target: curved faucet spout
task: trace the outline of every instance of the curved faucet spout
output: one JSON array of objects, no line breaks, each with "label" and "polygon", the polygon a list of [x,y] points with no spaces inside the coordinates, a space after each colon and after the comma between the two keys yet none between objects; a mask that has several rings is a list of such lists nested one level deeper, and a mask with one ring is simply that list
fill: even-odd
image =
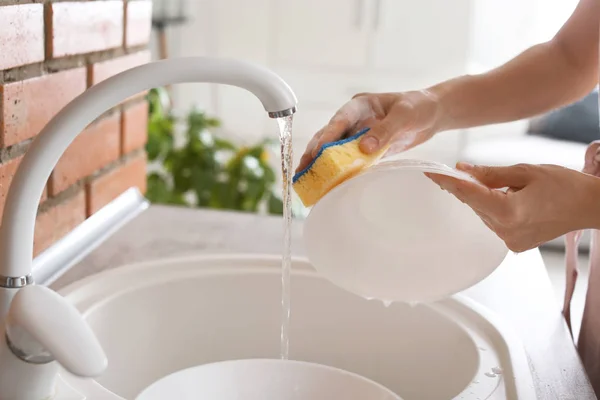
[{"label": "curved faucet spout", "polygon": [[[35,139],[22,161],[12,182],[5,205],[0,233],[0,288],[10,287],[7,282],[17,283],[16,287],[30,283],[28,277],[31,273],[35,219],[40,197],[51,172],[67,147],[86,126],[108,109],[133,95],[152,88],[171,84],[191,82],[205,82],[225,84],[244,88],[257,96],[271,117],[279,117],[294,114],[297,101],[294,93],[280,77],[268,69],[243,61],[215,58],[194,57],[170,59],[154,62],[125,71],[95,85],[75,99],[53,118]],[[5,316],[4,311],[8,304],[0,304],[0,323]]]}]

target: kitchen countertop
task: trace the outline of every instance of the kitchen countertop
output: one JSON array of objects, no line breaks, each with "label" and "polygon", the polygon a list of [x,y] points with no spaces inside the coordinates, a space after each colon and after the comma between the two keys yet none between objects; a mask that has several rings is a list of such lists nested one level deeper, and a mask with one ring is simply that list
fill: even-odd
[{"label": "kitchen countertop", "polygon": [[[152,206],[127,224],[54,282],[51,287],[58,289],[87,276],[130,263],[201,253],[257,253],[280,254],[282,245],[282,219],[277,217],[265,217],[249,214],[159,206]],[[538,399],[577,400],[596,399],[582,366],[553,293],[552,287],[539,251],[534,250],[518,255],[510,254],[502,265],[484,281],[463,293],[492,310],[511,325],[524,344],[533,374]],[[292,234],[293,256],[304,256],[301,221],[294,221]]]}]

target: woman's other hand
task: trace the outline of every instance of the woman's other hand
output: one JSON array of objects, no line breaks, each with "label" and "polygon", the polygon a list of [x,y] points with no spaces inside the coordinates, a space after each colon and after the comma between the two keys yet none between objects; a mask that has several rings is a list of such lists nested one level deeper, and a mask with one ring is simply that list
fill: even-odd
[{"label": "woman's other hand", "polygon": [[[426,174],[438,185],[472,208],[489,228],[493,230],[506,244],[509,249],[516,252],[529,250],[569,232],[581,229],[600,228],[600,178],[554,165],[537,165],[523,164],[506,167],[471,166],[460,162],[457,167],[480,181],[483,185],[436,174]],[[495,189],[508,188],[506,192]]]}]

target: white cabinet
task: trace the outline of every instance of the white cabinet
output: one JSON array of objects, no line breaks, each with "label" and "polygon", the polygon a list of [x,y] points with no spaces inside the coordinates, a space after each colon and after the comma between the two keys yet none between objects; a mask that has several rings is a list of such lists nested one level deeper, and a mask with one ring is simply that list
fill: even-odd
[{"label": "white cabinet", "polygon": [[469,42],[469,35],[472,0],[418,0],[371,0],[375,6],[371,42],[370,63],[373,69],[380,71],[393,71],[397,74],[438,77],[459,74],[465,72]]},{"label": "white cabinet", "polygon": [[[172,56],[205,55],[240,58],[266,65],[282,76],[294,90],[299,100],[299,110],[294,119],[294,149],[296,162],[310,139],[332,116],[339,107],[358,92],[386,92],[419,89],[458,75],[483,71],[501,64],[535,42],[549,39],[575,7],[577,0],[196,0],[188,2],[191,6],[189,23],[171,33]],[[253,95],[238,88],[219,85],[196,84],[177,88],[175,104],[185,110],[194,102],[222,120],[224,133],[240,141],[254,142],[262,137],[276,135],[275,122],[267,117],[261,104]],[[402,155],[453,163],[458,156],[461,134],[449,132],[438,136],[431,141]]]},{"label": "white cabinet", "polygon": [[[213,28],[208,34],[211,38],[213,56],[242,59],[264,65],[268,64],[269,40],[269,14],[270,0],[214,0],[210,15]],[[268,135],[275,135],[275,122],[270,121],[261,104],[255,96],[244,90],[236,87],[221,85],[215,85],[215,107],[217,114],[222,121],[222,132],[239,142],[252,143]]]},{"label": "white cabinet", "polygon": [[213,29],[209,34],[214,48],[213,52],[219,57],[238,58],[263,64],[268,62],[270,27],[270,0],[213,0],[213,9],[210,17],[214,25]]},{"label": "white cabinet", "polygon": [[272,24],[273,28],[271,40],[273,44],[273,61],[277,64],[281,64],[300,68],[315,67],[344,69],[361,68],[365,67],[369,41],[367,33],[368,6],[367,0],[272,0]]},{"label": "white cabinet", "polygon": [[[211,30],[211,20],[207,11],[211,8],[213,0],[195,0],[189,4],[189,11],[192,17],[188,23],[170,28],[167,28],[167,34],[169,50],[168,57],[195,56],[209,56],[212,43],[210,36],[205,34]],[[177,109],[181,112],[187,112],[192,106],[196,106],[210,113],[216,113],[214,98],[214,86],[204,83],[186,83],[173,86],[174,104]],[[154,41],[157,35],[152,35]]]},{"label": "white cabinet", "polygon": [[[299,109],[294,122],[294,148],[298,156],[314,133],[328,121],[338,108],[356,93],[398,91],[422,88],[466,71],[473,3],[477,0],[202,0],[194,3],[194,14],[185,36],[181,36],[181,55],[203,54],[239,58],[260,63],[271,68],[285,79],[295,91],[299,101]],[[234,87],[212,86],[209,95],[211,106],[206,108],[222,120],[224,133],[243,140],[254,141],[261,137],[274,135],[274,121],[269,120],[261,105],[253,95]],[[190,101],[195,92],[187,90],[183,103]],[[445,141],[440,146],[446,152],[454,147]],[[198,92],[198,98],[206,98],[206,91]]]},{"label": "white cabinet", "polygon": [[440,70],[464,72],[469,42],[470,19],[473,0],[343,0],[271,0],[272,47],[272,60],[274,65],[339,73],[352,71],[369,72],[394,71],[398,74],[439,74]]},{"label": "white cabinet", "polygon": [[[497,67],[518,54],[534,43],[533,36],[535,29],[535,17],[538,12],[535,8],[535,4],[531,1],[515,0],[506,0],[502,1],[476,2],[473,9],[473,18],[470,66],[470,72],[479,73]],[[520,10],[515,14],[515,9]]]},{"label": "white cabinet", "polygon": [[295,138],[310,138],[315,132],[314,126],[321,127],[343,103],[359,92],[403,91],[425,87],[466,72],[467,68],[473,0],[302,0],[271,0],[272,8],[270,66],[284,78],[296,92],[299,102],[298,122],[294,130]]}]

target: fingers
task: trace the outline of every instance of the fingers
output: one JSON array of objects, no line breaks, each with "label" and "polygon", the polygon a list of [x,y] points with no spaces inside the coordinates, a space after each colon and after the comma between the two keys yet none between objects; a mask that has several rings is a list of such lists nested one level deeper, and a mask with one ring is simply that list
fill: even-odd
[{"label": "fingers", "polygon": [[310,154],[306,153],[304,153],[301,158],[299,163],[296,169],[295,173],[297,173],[305,169],[309,165],[312,160],[312,158]]},{"label": "fingers", "polygon": [[354,122],[347,119],[338,119],[331,122],[316,135],[315,138],[316,139],[313,146],[310,150],[310,154],[312,158],[316,157],[318,153],[324,144],[332,142],[340,139],[351,126]]},{"label": "fingers", "polygon": [[452,194],[462,202],[468,205],[481,215],[488,216],[501,215],[506,207],[505,194],[499,191],[490,189],[475,183],[458,179],[444,175],[428,173],[425,175],[445,190]]},{"label": "fingers", "polygon": [[304,153],[296,170],[297,172],[307,167],[316,156],[324,144],[338,140],[351,130],[364,127],[359,125],[363,125],[376,117],[375,112],[369,100],[369,97],[367,93],[354,96],[354,98],[341,107],[331,119],[328,124],[315,134],[309,143]]},{"label": "fingers", "polygon": [[500,197],[496,197],[492,191],[470,182],[465,182],[468,185],[461,185],[463,182],[443,175],[425,173],[429,178],[439,185],[443,189],[447,190],[461,201],[471,207],[475,213],[488,228],[502,238],[501,234],[498,230],[498,224],[495,219],[502,210],[506,208],[505,199]]},{"label": "fingers", "polygon": [[520,164],[512,166],[504,167],[474,166],[467,163],[458,163],[457,166],[458,169],[468,173],[489,188],[502,188],[507,187],[509,188],[520,189],[527,185],[531,180],[534,172],[532,166],[524,164]]},{"label": "fingers", "polygon": [[352,95],[352,99],[354,99],[359,97],[368,96],[372,94],[368,92],[360,92],[362,93],[358,93],[353,96]]},{"label": "fingers", "polygon": [[325,143],[331,142],[336,140],[343,136],[344,133],[349,129],[350,123],[349,121],[342,119],[330,122],[329,124],[316,133],[308,144],[306,149],[300,160],[295,172],[298,172],[307,167],[313,159],[317,156],[318,152]]},{"label": "fingers", "polygon": [[[405,148],[410,147],[416,138],[416,132],[410,132],[415,122],[413,106],[411,103],[402,101],[393,105],[392,109],[387,112],[386,117],[372,126],[370,130],[360,142],[360,148],[363,153],[370,154],[377,151],[389,144],[394,139],[395,141],[396,151],[399,151],[398,147]],[[402,138],[398,138],[398,133],[403,133]]]},{"label": "fingers", "polygon": [[394,132],[391,118],[388,117],[383,120],[375,124],[365,135],[361,140],[359,147],[362,152],[366,154],[370,154],[379,150],[390,142]]}]

